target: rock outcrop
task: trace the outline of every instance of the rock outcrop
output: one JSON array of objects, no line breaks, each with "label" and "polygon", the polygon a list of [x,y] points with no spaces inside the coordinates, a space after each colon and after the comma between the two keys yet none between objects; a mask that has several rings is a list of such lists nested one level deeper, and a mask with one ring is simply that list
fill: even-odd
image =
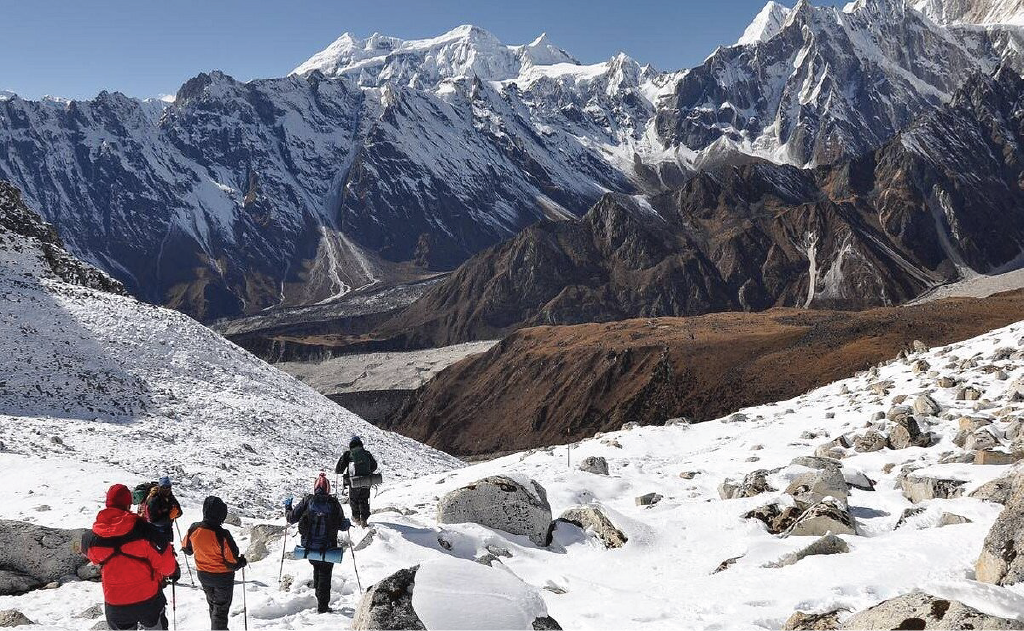
[{"label": "rock outcrop", "polygon": [[419,566],[400,570],[371,586],[361,599],[353,619],[352,628],[359,630],[397,630],[401,629],[418,630],[426,629],[413,608],[412,597],[415,584],[415,576]]},{"label": "rock outcrop", "polygon": [[990,616],[960,602],[938,598],[922,592],[913,592],[882,602],[875,606],[855,614],[844,621],[842,628],[853,630],[923,629],[1024,629],[1024,622]]},{"label": "rock outcrop", "polygon": [[97,577],[98,572],[76,548],[85,530],[66,530],[46,527],[20,521],[0,520],[0,595],[18,594],[57,581]]},{"label": "rock outcrop", "polygon": [[975,570],[977,581],[1003,585],[1010,585],[1024,582],[1024,475],[1017,473],[1012,483],[1012,489],[1002,511],[986,537]]}]

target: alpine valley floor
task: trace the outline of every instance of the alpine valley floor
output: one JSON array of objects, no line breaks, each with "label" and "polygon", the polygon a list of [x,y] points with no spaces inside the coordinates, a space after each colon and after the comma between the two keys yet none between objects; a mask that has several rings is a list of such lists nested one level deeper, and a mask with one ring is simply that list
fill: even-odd
[{"label": "alpine valley floor", "polygon": [[[490,545],[505,548],[512,554],[493,563],[541,589],[550,615],[566,628],[779,629],[794,611],[843,611],[840,617],[916,589],[961,602],[992,615],[1024,622],[1024,583],[1003,587],[974,581],[974,567],[985,537],[1003,507],[970,495],[976,488],[1005,474],[1024,475],[1019,465],[983,465],[955,462],[971,454],[954,443],[961,417],[988,419],[996,447],[1019,446],[1023,359],[1024,322],[963,342],[916,353],[786,401],[745,409],[740,414],[701,424],[645,427],[610,433],[564,447],[538,449],[471,466],[395,481],[393,474],[373,502],[372,537],[356,557],[364,587],[404,567],[447,556],[475,559]],[[774,501],[791,502],[782,491],[769,490],[744,499],[720,499],[719,484],[765,468],[771,489],[782,489],[808,468],[790,463],[834,438],[865,434],[868,424],[884,435],[894,425],[873,416],[890,411],[896,397],[908,396],[907,403],[928,392],[940,410],[919,420],[933,435],[932,446],[862,452],[839,448],[844,478],[874,491],[851,488],[848,503],[858,534],[842,536],[849,553],[807,557],[788,567],[764,567],[811,543],[815,538],[770,535],[760,521],[743,518],[744,513]],[[115,465],[82,461],[57,444],[35,443],[32,457],[17,452],[25,447],[17,438],[0,457],[0,517],[66,527],[89,525],[109,482],[138,482],[137,473]],[[459,486],[498,473],[537,480],[546,490],[554,515],[579,504],[597,504],[629,539],[621,549],[607,549],[589,532],[557,525],[551,547],[541,549],[525,539],[475,525],[439,525],[434,517],[438,498]],[[289,590],[279,588],[277,578],[281,540],[270,542],[271,556],[250,566],[246,593],[253,628],[347,628],[359,599],[350,557],[335,572],[334,614],[315,615],[308,563],[285,561],[285,574],[296,577]],[[95,621],[74,617],[102,599],[99,584],[72,581],[57,588],[0,598],[0,610],[15,608],[40,624],[86,629]],[[222,493],[238,500],[243,526],[233,529],[244,551],[252,524],[267,521],[268,511],[249,512],[246,505],[265,507],[269,500],[236,476],[223,476]],[[896,488],[911,468],[917,478],[962,481],[959,494],[913,503]],[[199,628],[207,623],[202,593],[181,587],[177,595],[180,628]],[[186,522],[197,518],[206,487],[181,489]],[[606,457],[611,475],[582,472],[575,467],[586,456]],[[290,463],[310,480],[327,462]],[[241,628],[242,593],[236,592],[231,628]],[[652,506],[637,506],[636,497],[653,492],[664,497]],[[970,521],[938,527],[943,513],[957,514]],[[895,528],[906,508],[924,508]],[[724,560],[737,558],[731,567],[715,573]],[[368,534],[357,527],[352,534],[358,543]],[[21,418],[24,429],[33,427],[33,418]]]}]

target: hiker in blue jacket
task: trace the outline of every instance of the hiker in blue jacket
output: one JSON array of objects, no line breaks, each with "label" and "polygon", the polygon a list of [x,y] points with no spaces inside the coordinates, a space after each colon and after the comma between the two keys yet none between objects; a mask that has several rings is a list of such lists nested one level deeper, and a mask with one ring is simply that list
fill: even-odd
[{"label": "hiker in blue jacket", "polygon": [[[305,496],[294,508],[290,497],[284,501],[287,523],[298,523],[302,546],[308,550],[321,552],[338,547],[338,531],[350,529],[351,523],[345,518],[342,506],[336,497],[330,494],[330,484],[325,473],[321,472],[314,484],[314,494]],[[318,613],[328,613],[332,611],[329,606],[333,563],[309,559],[313,569],[313,580],[318,606]]]}]

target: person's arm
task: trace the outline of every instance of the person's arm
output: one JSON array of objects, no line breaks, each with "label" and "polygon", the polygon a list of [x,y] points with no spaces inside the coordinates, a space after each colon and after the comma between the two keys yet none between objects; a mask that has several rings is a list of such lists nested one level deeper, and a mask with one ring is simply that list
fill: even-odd
[{"label": "person's arm", "polygon": [[180,504],[176,498],[172,495],[170,498],[170,502],[169,516],[171,520],[175,520],[180,517],[183,513]]},{"label": "person's arm", "polygon": [[194,532],[199,525],[198,523],[192,525],[187,532],[184,539],[181,543],[182,547],[181,549],[183,553],[190,556],[194,554],[191,538]]},{"label": "person's arm", "polygon": [[306,510],[307,502],[305,498],[296,506],[292,507],[286,507],[286,521],[290,524],[296,523],[299,521]]},{"label": "person's arm", "polygon": [[230,532],[225,529],[221,528],[221,533],[224,538],[223,556],[226,566],[233,570],[238,570],[247,565],[247,561],[243,555],[240,555],[239,550]]},{"label": "person's arm", "polygon": [[346,473],[350,458],[350,451],[345,451],[340,458],[336,466],[335,473],[338,474]]},{"label": "person's arm", "polygon": [[167,546],[160,552],[155,546],[151,545],[147,547],[147,556],[153,569],[163,577],[172,577],[178,569],[177,561],[176,561],[172,546]]},{"label": "person's arm", "polygon": [[367,452],[369,458],[371,473],[376,472],[378,468],[378,464],[377,462],[371,453]]}]

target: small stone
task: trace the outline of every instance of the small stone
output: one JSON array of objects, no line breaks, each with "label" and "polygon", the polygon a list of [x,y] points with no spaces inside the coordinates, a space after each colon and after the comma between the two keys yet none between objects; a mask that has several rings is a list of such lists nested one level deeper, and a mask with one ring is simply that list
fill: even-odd
[{"label": "small stone", "polygon": [[915,352],[922,353],[926,352],[930,349],[925,343],[919,340],[914,340],[912,343],[912,347]]},{"label": "small stone", "polygon": [[604,457],[596,456],[591,456],[583,459],[578,467],[580,471],[591,473],[597,475],[609,475],[609,469],[607,461]]},{"label": "small stone", "polygon": [[688,479],[692,479],[700,473],[696,471],[684,471],[679,474],[679,478]]},{"label": "small stone", "polygon": [[949,513],[942,513],[938,525],[938,527],[968,523],[973,522],[968,518],[960,515]]},{"label": "small stone", "polygon": [[840,628],[839,621],[840,610],[814,614],[797,611],[789,617],[783,627],[783,631],[831,631]]},{"label": "small stone", "polygon": [[959,382],[954,378],[946,376],[938,378],[938,382],[939,387],[947,389],[954,388]]},{"label": "small stone", "polygon": [[636,498],[636,506],[652,506],[663,500],[663,495],[652,492],[640,496]]}]

